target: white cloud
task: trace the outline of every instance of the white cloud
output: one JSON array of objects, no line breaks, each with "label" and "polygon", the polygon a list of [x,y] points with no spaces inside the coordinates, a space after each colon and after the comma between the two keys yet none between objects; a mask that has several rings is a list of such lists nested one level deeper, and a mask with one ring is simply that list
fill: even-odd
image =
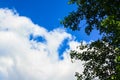
[{"label": "white cloud", "polygon": [[[64,60],[59,60],[58,55],[58,49],[63,41],[66,39],[72,40],[72,36],[64,30],[59,28],[49,32],[44,28],[35,24],[28,18],[23,16],[19,16],[19,14],[18,13],[14,13],[14,11],[7,9],[0,9],[0,79],[3,80],[73,80],[75,79],[74,74],[76,71],[80,71],[81,72],[83,68],[82,67],[82,63],[80,62],[75,63],[71,63],[70,56],[69,58],[69,54],[66,53],[70,50],[66,49],[66,50],[64,53]],[[43,42],[37,42],[33,40],[31,40],[30,42],[29,37],[32,33],[34,37],[35,36],[40,36],[42,37],[47,41]],[[72,41],[69,42],[70,49],[72,49],[76,46],[78,42]]]}]

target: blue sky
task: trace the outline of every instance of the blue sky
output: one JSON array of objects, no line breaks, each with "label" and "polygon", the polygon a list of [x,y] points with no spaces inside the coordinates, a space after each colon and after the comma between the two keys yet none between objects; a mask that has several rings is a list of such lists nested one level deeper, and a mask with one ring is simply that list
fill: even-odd
[{"label": "blue sky", "polygon": [[[67,4],[68,0],[0,0],[0,80],[74,80],[74,73],[77,71],[82,72],[83,69],[82,62],[72,63],[70,58],[69,51],[72,50],[77,50],[76,48],[79,44],[80,46],[80,41],[84,41],[84,45],[92,40],[96,40],[101,36],[98,36],[98,31],[94,30],[89,37],[86,35],[83,28],[82,27],[81,31],[76,31],[74,32],[69,29],[65,29],[60,23],[60,19],[61,20],[71,12],[71,11],[76,9],[76,5],[69,5]],[[83,27],[85,24],[84,20],[81,24]]]},{"label": "blue sky", "polygon": [[23,16],[26,16],[32,19],[33,22],[38,24],[42,26],[45,26],[50,30],[56,27],[60,26],[59,20],[62,19],[63,19],[64,16],[68,14],[68,12],[69,12],[74,9],[75,9],[75,6],[71,5],[73,6],[68,6],[67,3],[68,0],[58,0],[60,1],[56,0],[2,0],[0,3],[0,7],[6,7],[17,10],[18,13]]},{"label": "blue sky", "polygon": [[[76,10],[76,5],[69,5],[67,4],[69,0],[58,0],[60,1],[56,0],[1,0],[0,3],[0,7],[3,8],[15,9],[21,16],[25,16],[30,18],[34,23],[44,27],[48,29],[48,30],[52,30],[57,27],[62,27],[64,26],[60,24],[60,20],[63,20],[64,17],[68,15],[71,11]],[[81,31],[76,31],[74,32],[68,29],[67,29],[70,33],[76,36],[78,41],[84,40],[89,42],[91,40],[97,40],[99,38],[98,33],[98,31],[93,31],[90,36],[87,36],[85,33],[83,28]],[[83,20],[83,23],[80,25],[82,26],[86,25],[85,24]]]}]

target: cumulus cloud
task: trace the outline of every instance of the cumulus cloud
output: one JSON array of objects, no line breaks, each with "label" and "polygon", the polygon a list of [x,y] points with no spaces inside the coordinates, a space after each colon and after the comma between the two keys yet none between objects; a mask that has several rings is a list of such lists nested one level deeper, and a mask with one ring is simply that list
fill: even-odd
[{"label": "cumulus cloud", "polygon": [[[75,80],[74,74],[77,70],[78,71],[82,72],[83,69],[82,64],[80,61],[75,63],[71,63],[70,57],[68,53],[70,49],[74,49],[78,44],[78,42],[72,40],[72,35],[66,32],[65,30],[58,28],[51,31],[49,31],[46,29],[45,28],[33,23],[30,19],[24,16],[19,16],[19,14],[14,12],[13,10],[5,9],[0,9],[0,80]],[[58,57],[59,52],[58,50],[60,46],[65,39],[69,39],[68,44],[70,48],[65,50],[63,54],[64,59],[63,60],[59,60],[59,55]],[[34,38],[39,36],[45,39],[44,40],[43,42],[41,41],[37,42]],[[30,35],[32,35],[32,39],[30,39]]]}]

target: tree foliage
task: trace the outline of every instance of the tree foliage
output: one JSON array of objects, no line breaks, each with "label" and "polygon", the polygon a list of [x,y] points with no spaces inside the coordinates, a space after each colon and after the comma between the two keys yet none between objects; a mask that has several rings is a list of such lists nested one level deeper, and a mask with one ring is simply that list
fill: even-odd
[{"label": "tree foliage", "polygon": [[67,28],[69,28],[73,30],[78,30],[82,27],[79,25],[82,20],[86,20],[87,27],[86,25],[85,27],[85,31],[89,36],[93,29],[96,29],[100,31],[100,34],[103,34],[102,38],[98,40],[91,43],[92,44],[83,45],[79,46],[79,49],[82,50],[86,49],[87,50],[80,53],[80,52],[74,50],[69,54],[71,54],[71,58],[73,59],[85,61],[83,74],[76,73],[75,77],[76,76],[78,80],[91,80],[96,78],[102,80],[119,80],[120,78],[120,1],[118,0],[69,0],[68,4],[76,4],[77,6],[77,10],[72,12],[67,16],[66,16],[62,22],[63,25]]}]

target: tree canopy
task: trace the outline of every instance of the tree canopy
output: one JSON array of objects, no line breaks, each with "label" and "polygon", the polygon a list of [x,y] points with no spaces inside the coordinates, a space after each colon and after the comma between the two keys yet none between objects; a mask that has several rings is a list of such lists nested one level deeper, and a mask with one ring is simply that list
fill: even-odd
[{"label": "tree canopy", "polygon": [[85,30],[86,34],[90,35],[91,31],[94,29],[96,29],[100,31],[100,34],[102,34],[102,38],[95,41],[90,44],[82,45],[78,47],[81,50],[87,49],[85,51],[81,52],[75,51],[77,50],[72,50],[70,53],[72,59],[80,60],[85,61],[84,65],[84,69],[83,74],[79,74],[78,71],[75,76],[76,76],[78,80],[91,80],[96,78],[102,80],[119,80],[120,78],[120,1],[118,0],[69,0],[68,4],[76,4],[78,9],[72,12],[67,16],[66,16],[62,22],[63,25],[67,28],[69,28],[73,30],[73,31],[78,30],[84,26],[80,26],[80,22],[83,20],[87,20],[86,21],[87,26],[85,26]]}]

